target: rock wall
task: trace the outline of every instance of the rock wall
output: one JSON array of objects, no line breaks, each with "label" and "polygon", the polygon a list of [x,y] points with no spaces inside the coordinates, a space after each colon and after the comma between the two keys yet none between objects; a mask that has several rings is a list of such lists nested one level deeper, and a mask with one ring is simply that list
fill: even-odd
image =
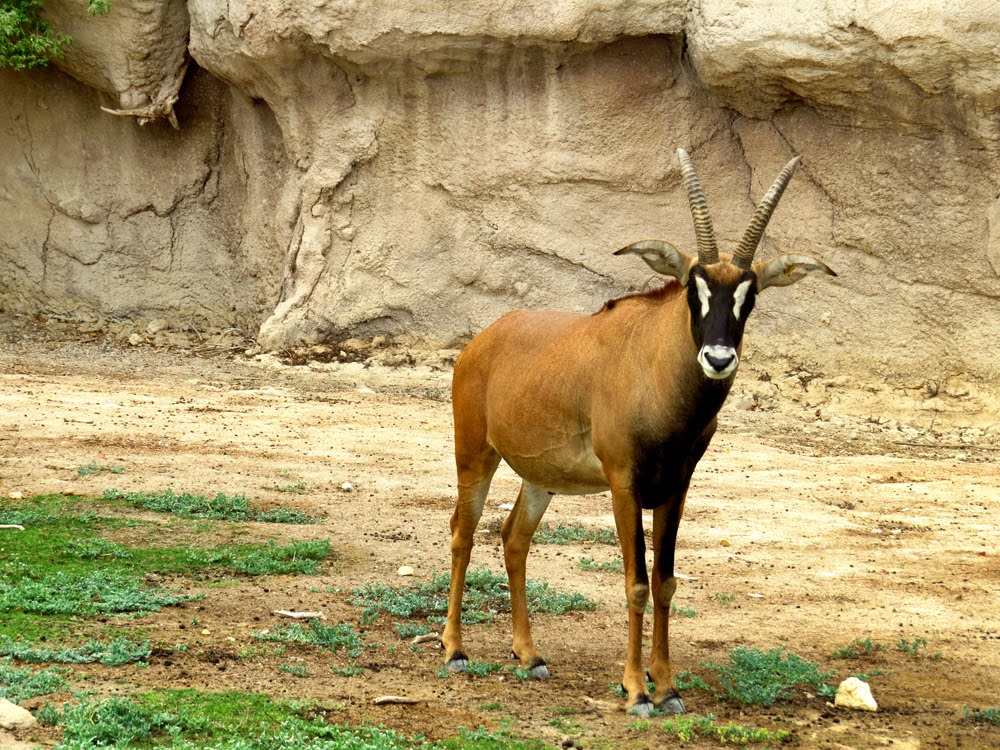
[{"label": "rock wall", "polygon": [[[792,4],[771,0],[509,2],[504,4],[400,3],[390,0],[188,0],[113,0],[110,17],[72,21],[78,44],[56,72],[1,73],[0,198],[7,230],[0,237],[0,303],[10,310],[206,322],[251,327],[264,348],[386,334],[411,344],[455,347],[509,308],[597,309],[606,298],[655,283],[643,263],[610,255],[626,243],[653,236],[692,248],[694,231],[673,152],[686,146],[700,171],[723,251],[735,246],[758,198],[791,154],[804,159],[769,227],[760,255],[795,250],[817,254],[841,275],[763,294],[749,332],[751,346],[762,354],[785,355],[827,370],[897,376],[964,373],[1000,382],[1000,365],[987,352],[1000,335],[1000,10],[987,0],[960,0],[945,7],[931,0],[814,0]],[[54,23],[74,18],[80,0],[47,0]],[[142,127],[121,113],[159,120]]]}]

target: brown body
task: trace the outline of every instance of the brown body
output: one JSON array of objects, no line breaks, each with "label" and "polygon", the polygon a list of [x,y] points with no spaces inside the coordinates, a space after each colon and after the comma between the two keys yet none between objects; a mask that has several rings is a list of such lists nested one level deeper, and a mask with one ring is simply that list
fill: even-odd
[{"label": "brown body", "polygon": [[[540,679],[549,673],[531,638],[525,591],[525,562],[532,537],[553,494],[582,494],[611,490],[613,512],[623,554],[628,615],[628,648],[623,682],[631,712],[647,716],[653,708],[679,713],[685,709],[674,687],[668,649],[668,613],[676,584],[673,571],[676,535],[691,475],[716,430],[716,417],[733,383],[745,322],[760,288],[791,283],[812,271],[833,272],[808,256],[783,256],[765,263],[701,252],[697,261],[663,242],[645,241],[618,252],[639,254],[655,271],[677,279],[658,291],[611,301],[599,313],[510,312],[478,335],[456,361],[453,383],[458,500],[451,522],[451,585],[447,623],[442,637],[449,669],[464,670],[468,659],[463,649],[461,626],[462,594],[476,530],[492,477],[502,457],[523,480],[519,497],[501,531],[510,586],[514,655]],[[642,661],[642,621],[650,597],[653,604],[652,654],[646,671]],[[653,571],[647,575],[642,509],[652,509]],[[646,672],[657,688],[651,696],[646,693]]]}]

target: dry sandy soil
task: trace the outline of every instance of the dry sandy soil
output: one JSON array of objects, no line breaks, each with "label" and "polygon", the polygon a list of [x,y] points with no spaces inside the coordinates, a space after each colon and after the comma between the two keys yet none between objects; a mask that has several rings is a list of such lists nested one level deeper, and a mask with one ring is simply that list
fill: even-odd
[{"label": "dry sandy soil", "polygon": [[[621,575],[581,570],[580,557],[610,561],[618,551],[601,544],[537,545],[529,558],[529,576],[601,600],[597,611],[534,619],[534,635],[553,672],[546,683],[527,683],[511,676],[439,678],[440,650],[415,651],[399,640],[388,617],[361,628],[358,608],[348,604],[351,588],[372,580],[406,586],[397,569],[411,565],[422,582],[448,567],[448,523],[454,496],[447,352],[410,366],[310,361],[299,365],[214,348],[130,347],[98,333],[53,324],[30,329],[6,324],[0,363],[0,492],[98,494],[105,489],[243,493],[264,505],[283,503],[322,517],[322,525],[303,527],[252,526],[258,536],[326,537],[334,544],[334,562],[317,577],[249,580],[237,586],[205,588],[205,599],[151,617],[159,645],[191,644],[187,652],[154,654],[148,669],[92,667],[88,688],[108,691],[153,686],[264,691],[279,697],[313,697],[340,708],[336,720],[378,722],[438,738],[454,736],[458,726],[496,728],[507,718],[512,733],[579,747],[641,747],[667,741],[657,728],[637,728],[609,687],[619,682],[625,649],[625,610]],[[678,571],[685,575],[674,602],[698,614],[671,620],[674,668],[710,676],[700,663],[723,661],[738,644],[765,650],[781,647],[838,672],[883,670],[872,682],[878,713],[849,712],[806,694],[770,709],[742,708],[697,690],[685,694],[688,710],[746,724],[793,730],[799,747],[1000,748],[1000,729],[963,719],[963,710],[1000,706],[1000,558],[996,544],[995,506],[1000,496],[996,402],[976,384],[959,381],[870,386],[824,376],[787,362],[753,363],[751,357],[723,414],[719,433],[695,475],[678,544]],[[360,657],[362,677],[337,676],[314,650],[291,648],[283,658],[236,659],[256,631],[275,625],[274,609],[322,610],[330,622],[353,622],[366,641],[383,644]],[[517,479],[502,467],[489,500],[472,563],[502,570],[497,524],[516,495]],[[545,520],[613,527],[608,496],[556,497]],[[509,620],[501,614],[494,622],[468,628],[465,641],[472,659],[504,663],[509,653]],[[860,663],[832,658],[832,652],[864,637],[891,647]],[[125,474],[78,477],[75,468],[92,461],[126,467]],[[308,677],[291,677],[278,667],[299,657],[309,666]],[[916,658],[894,648],[900,638],[928,641]],[[418,699],[414,705],[372,705],[381,693]],[[301,495],[263,489],[304,482]],[[480,708],[499,701],[500,711]]]}]

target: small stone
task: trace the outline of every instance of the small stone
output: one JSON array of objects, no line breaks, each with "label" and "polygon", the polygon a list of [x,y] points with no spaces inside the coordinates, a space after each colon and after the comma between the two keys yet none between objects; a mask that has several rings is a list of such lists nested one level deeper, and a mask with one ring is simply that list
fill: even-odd
[{"label": "small stone", "polygon": [[410,566],[404,565],[399,568],[397,572],[399,576],[414,576],[415,572],[414,568]]},{"label": "small stone", "polygon": [[210,635],[211,633],[211,631],[207,628],[205,628],[201,630],[201,634],[204,635]]},{"label": "small stone", "polygon": [[146,327],[146,332],[150,335],[154,335],[168,329],[169,325],[167,321],[163,319],[157,319],[150,321]]},{"label": "small stone", "polygon": [[13,491],[8,494],[9,499],[18,500],[23,499],[23,493],[19,491]]},{"label": "small stone", "polygon": [[870,711],[878,711],[878,706],[872,695],[870,687],[867,683],[855,677],[851,677],[844,680],[839,687],[833,704],[838,707]]},{"label": "small stone", "polygon": [[136,346],[142,343],[143,340],[141,335],[137,333],[133,333],[129,336],[128,341],[131,346]]},{"label": "small stone", "polygon": [[30,712],[20,706],[0,697],[0,728],[13,730],[16,729],[31,729],[37,726],[38,722]]},{"label": "small stone", "polygon": [[344,350],[351,352],[358,352],[369,348],[368,342],[362,339],[356,338],[349,338],[341,344]]},{"label": "small stone", "polygon": [[353,484],[348,481],[344,481],[340,486],[340,490],[346,492],[354,492],[355,488]]},{"label": "small stone", "polygon": [[78,493],[75,488],[66,488],[61,491],[62,496],[74,496]]},{"label": "small stone", "polygon": [[722,539],[721,541],[720,539],[720,546],[725,547],[726,547],[730,546],[730,542],[726,539]]}]

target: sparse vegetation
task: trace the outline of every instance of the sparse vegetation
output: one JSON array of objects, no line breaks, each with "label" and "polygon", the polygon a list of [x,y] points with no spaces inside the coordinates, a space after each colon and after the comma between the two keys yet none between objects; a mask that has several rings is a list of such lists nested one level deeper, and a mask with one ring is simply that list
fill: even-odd
[{"label": "sparse vegetation", "polygon": [[692,606],[672,604],[670,609],[671,613],[684,618],[692,618],[697,616],[697,612]]},{"label": "sparse vegetation", "polygon": [[723,603],[732,603],[736,601],[736,595],[728,593],[720,592],[716,592],[711,595],[711,599],[718,602]]},{"label": "sparse vegetation", "polygon": [[859,659],[863,656],[870,656],[880,651],[887,650],[889,646],[873,641],[870,637],[863,639],[856,639],[846,647],[835,650],[832,654],[832,658],[843,659],[850,659],[854,660]]},{"label": "sparse vegetation", "polygon": [[[362,623],[372,623],[381,611],[393,616],[406,619],[421,617],[434,621],[443,621],[441,614],[447,611],[447,596],[451,574],[435,574],[430,583],[404,588],[395,588],[377,581],[353,590],[352,604],[363,608]],[[496,613],[509,611],[509,595],[506,576],[483,567],[468,570],[466,578],[466,591],[463,603],[463,623],[468,624],[492,620]],[[551,588],[547,583],[529,580],[526,586],[529,612],[557,615],[573,610],[594,610],[597,604],[582,594],[561,592]]]},{"label": "sparse vegetation", "polygon": [[1000,708],[995,707],[979,710],[970,710],[967,706],[963,706],[963,716],[966,720],[974,722],[991,724],[995,726],[1000,726]]},{"label": "sparse vegetation", "polygon": [[614,545],[618,544],[617,536],[613,530],[605,528],[589,528],[577,523],[551,525],[543,521],[533,537],[533,542],[540,544],[567,544],[587,542]]},{"label": "sparse vegetation", "polygon": [[604,562],[597,562],[590,558],[583,557],[578,561],[578,565],[582,570],[591,571],[620,573],[624,571],[624,565],[623,561],[620,557]]},{"label": "sparse vegetation", "polygon": [[95,461],[92,461],[87,464],[81,466],[76,469],[78,476],[83,477],[105,473],[110,473],[118,475],[125,473],[125,468],[120,466],[112,466],[99,464]]},{"label": "sparse vegetation", "polygon": [[[896,648],[902,652],[917,657],[921,656],[935,660],[942,659],[942,655],[939,651],[932,654],[928,653],[928,643],[926,639],[922,637],[915,637],[912,641],[902,638],[896,643]],[[920,652],[923,648],[923,653]]]},{"label": "sparse vegetation", "polygon": [[662,725],[662,730],[684,742],[694,741],[700,739],[717,740],[720,744],[781,743],[792,741],[793,737],[791,733],[785,730],[770,730],[731,723],[719,724],[713,714],[702,716],[686,715],[666,719]]}]

